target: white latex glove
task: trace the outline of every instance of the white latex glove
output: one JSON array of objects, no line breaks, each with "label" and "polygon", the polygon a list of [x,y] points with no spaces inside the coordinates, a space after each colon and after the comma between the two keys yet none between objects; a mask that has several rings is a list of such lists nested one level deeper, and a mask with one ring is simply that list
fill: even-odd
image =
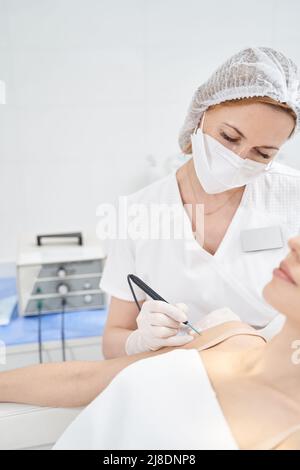
[{"label": "white latex glove", "polygon": [[192,335],[188,334],[177,335],[179,331],[184,332],[185,325],[182,325],[183,322],[188,320],[186,313],[189,308],[183,303],[172,305],[163,301],[149,300],[143,303],[141,310],[136,320],[138,328],[129,335],[126,342],[125,347],[126,354],[130,355],[150,350],[155,351],[163,347],[172,347],[184,345],[195,339]]}]

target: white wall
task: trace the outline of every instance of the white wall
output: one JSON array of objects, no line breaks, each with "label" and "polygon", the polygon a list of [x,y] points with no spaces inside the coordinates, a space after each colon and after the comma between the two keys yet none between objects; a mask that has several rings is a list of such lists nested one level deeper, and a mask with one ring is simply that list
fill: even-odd
[{"label": "white wall", "polygon": [[[118,195],[130,192],[144,185],[147,181],[148,166],[146,156],[152,154],[160,161],[179,150],[177,142],[178,132],[195,89],[230,55],[249,45],[263,45],[277,48],[300,64],[300,3],[296,0],[267,0],[261,1],[219,0],[62,0],[0,0],[0,79],[6,80],[7,104],[0,106],[0,225],[0,259],[14,260],[17,234],[26,231],[39,232],[72,229],[96,225],[95,208],[101,202],[108,202]],[[291,164],[300,167],[300,137],[285,150]]]}]

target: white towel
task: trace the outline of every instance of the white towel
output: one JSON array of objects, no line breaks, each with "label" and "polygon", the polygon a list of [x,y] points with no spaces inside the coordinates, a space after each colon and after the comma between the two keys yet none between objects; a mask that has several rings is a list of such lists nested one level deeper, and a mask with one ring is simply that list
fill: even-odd
[{"label": "white towel", "polygon": [[108,386],[74,421],[54,446],[54,450],[71,449],[122,450],[126,449],[165,450],[178,449],[192,450],[201,449],[238,449],[237,445],[228,426],[208,377],[199,352],[194,349],[177,349],[164,354],[137,361],[121,371]]}]

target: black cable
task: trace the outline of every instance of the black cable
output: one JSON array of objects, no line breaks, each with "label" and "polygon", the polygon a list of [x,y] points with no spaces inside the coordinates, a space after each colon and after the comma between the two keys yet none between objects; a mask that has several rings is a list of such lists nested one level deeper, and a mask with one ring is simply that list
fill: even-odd
[{"label": "black cable", "polygon": [[62,354],[63,362],[67,361],[66,360],[66,356],[65,337],[65,307],[67,302],[65,297],[63,297],[61,303],[62,307],[61,316],[61,336],[62,350]]},{"label": "black cable", "polygon": [[128,280],[132,281],[144,292],[150,296],[153,300],[157,300],[162,301],[168,303],[167,301],[156,292],[143,281],[139,278],[133,274],[130,274],[127,276]]},{"label": "black cable", "polygon": [[127,278],[129,285],[131,291],[134,299],[139,311],[141,311],[141,307],[137,299],[133,288],[131,279],[131,275],[129,274],[127,277]]}]

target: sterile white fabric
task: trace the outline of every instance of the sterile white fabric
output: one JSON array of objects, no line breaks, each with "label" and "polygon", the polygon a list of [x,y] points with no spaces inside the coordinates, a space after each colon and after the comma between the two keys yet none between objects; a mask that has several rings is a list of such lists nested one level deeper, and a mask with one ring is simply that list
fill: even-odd
[{"label": "sterile white fabric", "polygon": [[79,415],[54,446],[54,450],[76,449],[91,450],[169,450],[200,450],[207,449],[238,450],[238,446],[227,423],[199,353],[196,349],[185,350],[179,349],[133,363],[119,373],[102,393]]},{"label": "sterile white fabric", "polygon": [[208,80],[197,89],[189,106],[185,120],[179,134],[179,145],[184,153],[190,142],[191,136],[198,124],[203,113],[209,106],[224,102],[228,100],[258,96],[269,96],[277,101],[286,103],[296,112],[297,120],[293,135],[300,130],[300,96],[299,73],[296,64],[282,53],[269,47],[247,47],[232,56],[219,67],[215,71]]}]

